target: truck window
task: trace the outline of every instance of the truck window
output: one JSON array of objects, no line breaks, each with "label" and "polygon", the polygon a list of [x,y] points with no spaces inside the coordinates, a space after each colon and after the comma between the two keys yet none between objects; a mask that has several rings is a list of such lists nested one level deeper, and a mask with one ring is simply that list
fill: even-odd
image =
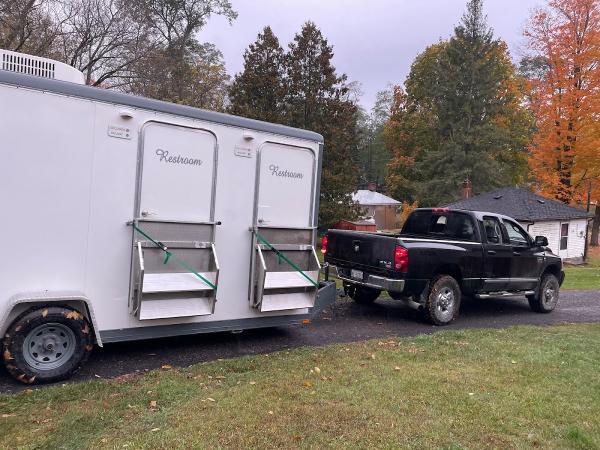
[{"label": "truck window", "polygon": [[450,211],[446,211],[440,212],[428,210],[414,211],[409,217],[402,230],[402,234],[408,234],[423,237],[433,237],[457,240],[474,241],[476,237],[475,232],[474,223],[472,219],[468,214]]},{"label": "truck window", "polygon": [[487,216],[483,216],[483,227],[487,241],[488,243],[495,244],[503,244],[503,235],[501,225],[499,219],[495,217]]},{"label": "truck window", "polygon": [[504,223],[509,240],[511,245],[522,246],[528,246],[530,243],[530,239],[525,231],[521,229],[518,225],[510,221],[504,220]]}]

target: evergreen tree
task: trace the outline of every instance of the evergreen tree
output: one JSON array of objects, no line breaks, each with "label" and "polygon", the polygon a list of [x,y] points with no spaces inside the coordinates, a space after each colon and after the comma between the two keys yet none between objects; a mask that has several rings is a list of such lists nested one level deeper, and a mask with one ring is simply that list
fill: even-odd
[{"label": "evergreen tree", "polygon": [[325,141],[323,161],[319,222],[320,226],[327,227],[343,218],[354,218],[359,210],[351,199],[351,193],[356,190],[358,178],[357,166],[353,160],[358,145],[357,126],[358,107],[348,99],[348,90],[345,75],[338,76],[332,63],[333,50],[314,23],[308,21],[289,46],[289,51],[286,57],[286,107],[285,118],[288,125],[312,130],[323,135]]},{"label": "evergreen tree", "polygon": [[[475,190],[481,193],[498,187],[523,182],[526,171],[526,147],[529,141],[531,130],[529,115],[522,106],[520,86],[505,43],[494,38],[492,30],[488,27],[482,9],[482,0],[471,0],[467,5],[467,11],[449,41],[433,45],[417,58],[406,83],[406,98],[402,98],[391,128],[400,126],[402,139],[391,141],[395,147],[395,160],[392,165],[409,172],[403,176],[409,179],[413,173],[417,182],[413,187],[415,199],[422,205],[434,205],[448,202],[457,197],[460,185],[467,177],[471,179]],[[407,137],[407,131],[418,124],[423,142],[415,135]],[[397,171],[391,173],[390,180],[392,185]]]},{"label": "evergreen tree", "polygon": [[231,104],[229,108],[230,113],[265,121],[274,122],[282,122],[284,107],[283,97],[284,93],[284,51],[271,29],[267,25],[254,43],[249,46],[244,55],[244,68],[242,72],[236,75],[229,92]]}]

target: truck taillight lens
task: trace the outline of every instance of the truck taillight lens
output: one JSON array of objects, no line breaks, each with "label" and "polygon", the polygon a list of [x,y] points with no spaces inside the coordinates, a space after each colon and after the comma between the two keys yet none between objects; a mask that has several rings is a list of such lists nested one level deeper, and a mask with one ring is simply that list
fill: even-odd
[{"label": "truck taillight lens", "polygon": [[326,254],[327,252],[327,247],[328,239],[327,235],[326,235],[322,237],[321,244],[321,252],[322,254]]},{"label": "truck taillight lens", "polygon": [[396,246],[395,250],[394,259],[394,269],[397,271],[404,272],[404,273],[408,272],[409,259],[408,250],[401,246]]}]

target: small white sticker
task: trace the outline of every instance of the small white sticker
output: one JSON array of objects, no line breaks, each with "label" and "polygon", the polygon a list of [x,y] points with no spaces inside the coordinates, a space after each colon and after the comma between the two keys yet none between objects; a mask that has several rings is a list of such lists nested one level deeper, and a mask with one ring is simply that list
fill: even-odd
[{"label": "small white sticker", "polygon": [[250,148],[240,147],[235,147],[235,156],[243,157],[247,158],[251,158],[252,156],[252,152]]},{"label": "small white sticker", "polygon": [[112,125],[108,125],[108,135],[115,138],[125,139],[130,140],[131,138],[131,129],[126,127],[116,126]]}]

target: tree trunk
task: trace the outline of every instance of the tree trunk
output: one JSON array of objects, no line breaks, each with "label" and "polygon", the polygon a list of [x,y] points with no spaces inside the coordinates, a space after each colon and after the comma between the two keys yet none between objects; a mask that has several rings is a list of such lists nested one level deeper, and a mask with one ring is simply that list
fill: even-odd
[{"label": "tree trunk", "polygon": [[591,237],[590,245],[594,247],[598,247],[599,245],[600,220],[600,202],[598,202],[596,206],[595,214],[593,219]]}]

